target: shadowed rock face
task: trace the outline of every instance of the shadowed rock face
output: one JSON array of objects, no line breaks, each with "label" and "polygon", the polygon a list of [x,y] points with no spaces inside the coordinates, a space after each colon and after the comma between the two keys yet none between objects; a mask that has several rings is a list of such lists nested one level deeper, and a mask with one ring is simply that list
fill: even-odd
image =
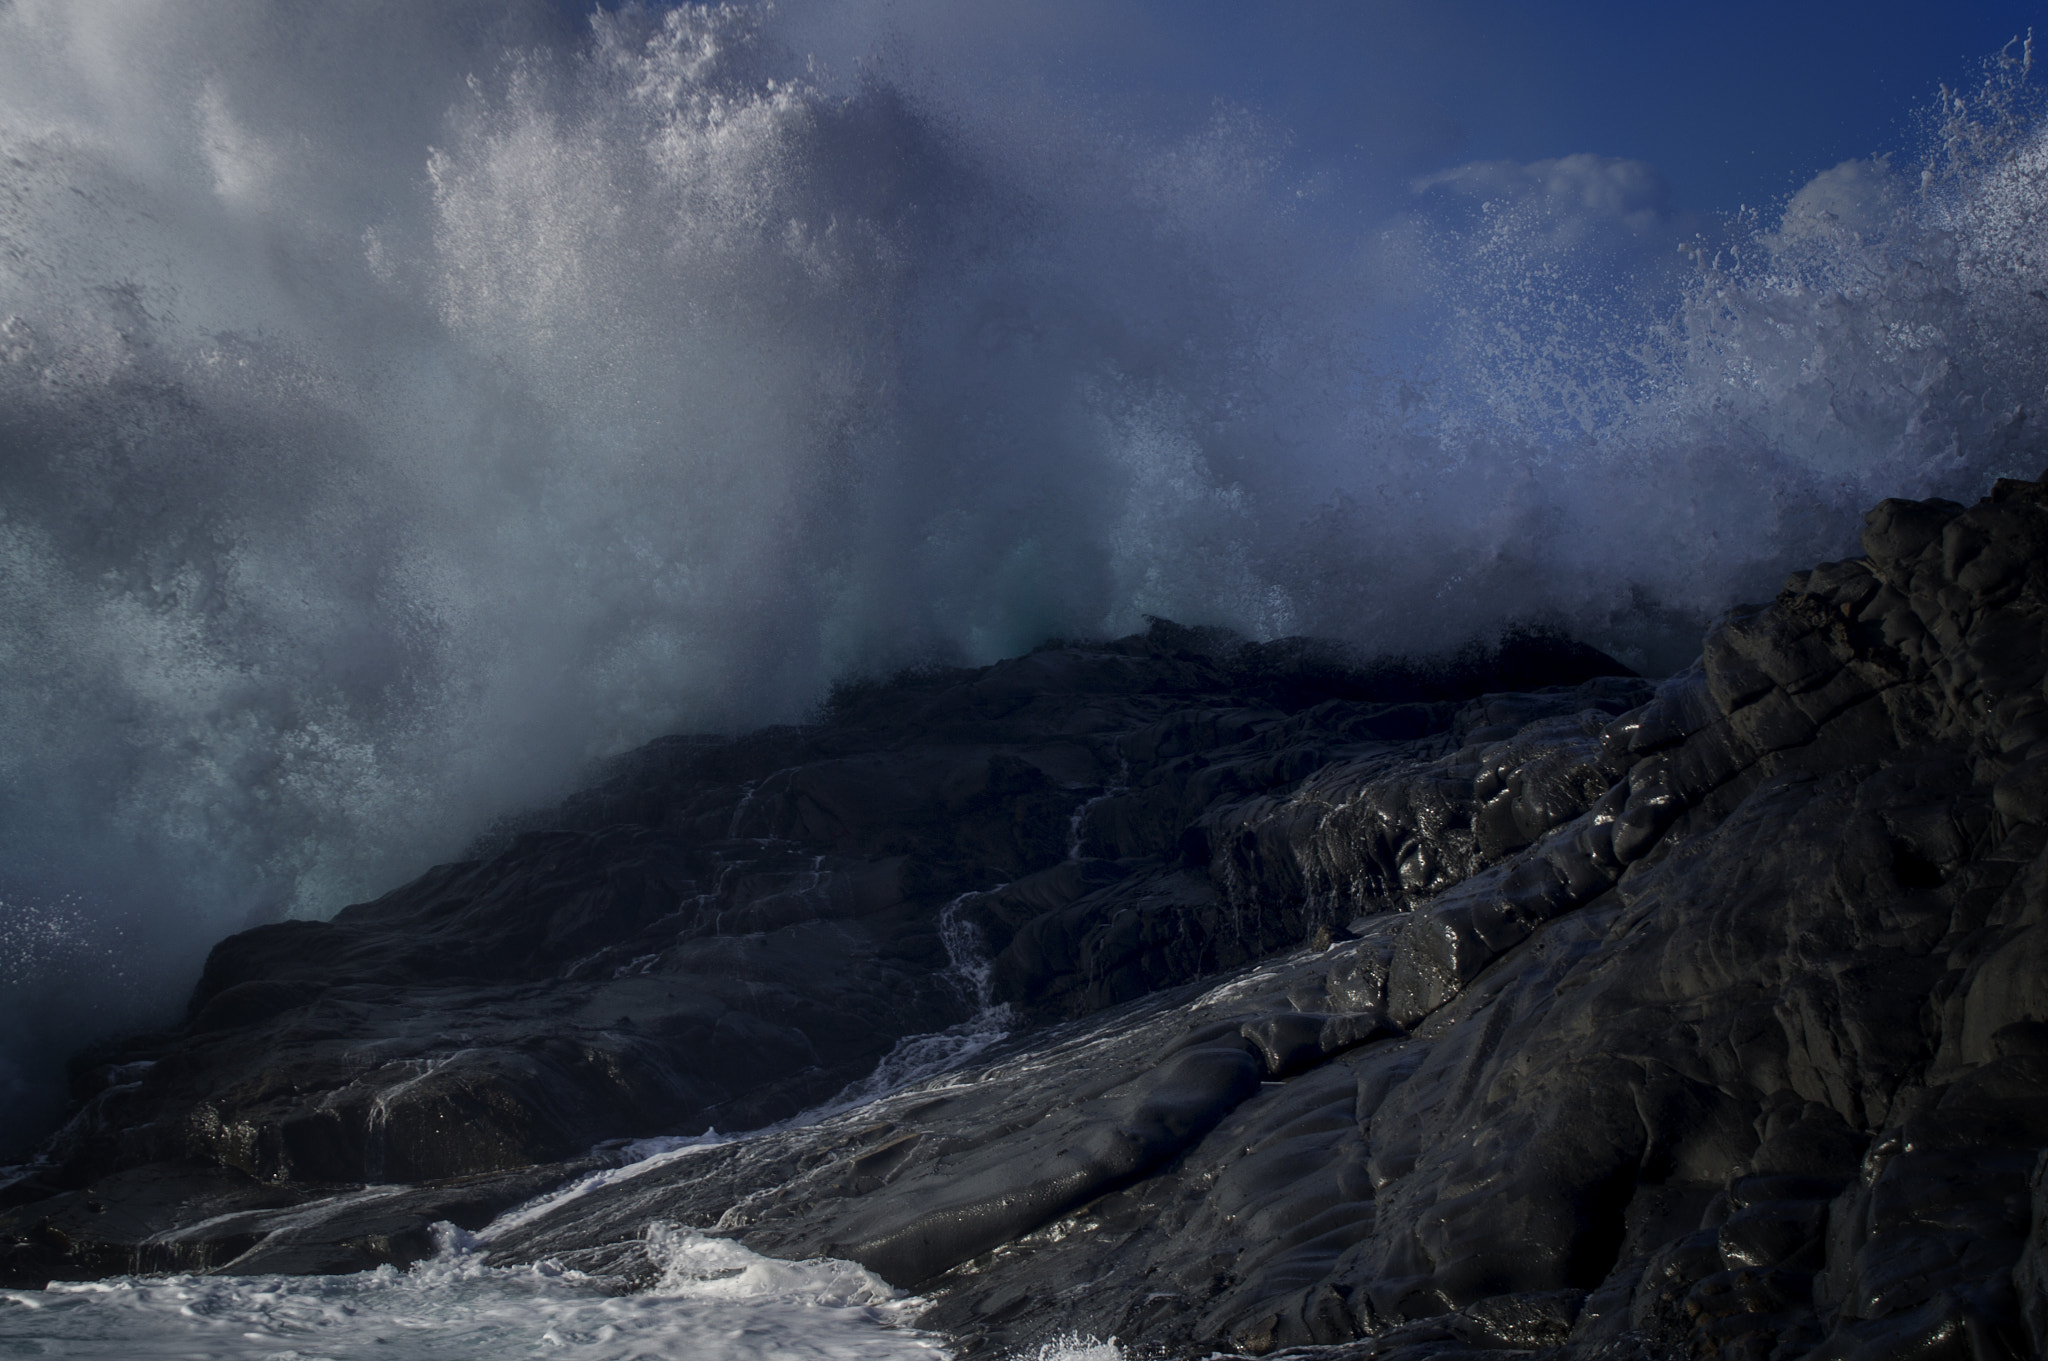
[{"label": "shadowed rock face", "polygon": [[[17,1203],[63,1187],[78,1194],[10,1213],[6,1274],[15,1281],[129,1268],[141,1239],[181,1223],[394,1184],[463,1184],[581,1160],[602,1140],[764,1126],[818,1104],[871,1072],[902,1038],[952,1027],[989,1003],[1011,1002],[1035,1018],[1065,1018],[1297,944],[1334,910],[1246,911],[1210,886],[1197,821],[1206,809],[1289,788],[1337,756],[1439,751],[1463,700],[1502,684],[1580,683],[1615,664],[1583,647],[1531,638],[1430,671],[1354,664],[1304,641],[1260,645],[1160,622],[1147,635],[1101,645],[1057,645],[990,668],[925,674],[841,693],[820,723],[727,739],[671,738],[632,754],[595,788],[501,836],[483,859],[439,867],[411,885],[324,922],[280,922],[226,939],[210,956],[183,1027],[83,1057],[73,1066],[83,1107],[47,1148],[48,1165],[3,1193]],[[988,998],[955,966],[941,932],[946,905],[960,902],[958,929],[1000,950]],[[1135,904],[1160,938],[1131,950],[1123,920]],[[114,1198],[132,1232],[84,1207]],[[256,1264],[217,1245],[193,1262]],[[510,1202],[474,1202],[471,1229]],[[334,1259],[366,1265],[380,1250]]]},{"label": "shadowed rock face", "polygon": [[1012,1009],[1012,1036],[959,1070],[815,1122],[639,1164],[488,1233],[493,1261],[557,1259],[629,1284],[647,1277],[650,1222],[717,1228],[766,1253],[849,1256],[935,1301],[924,1322],[984,1355],[1076,1330],[1185,1355],[1430,1356],[1561,1347],[1568,1357],[2031,1356],[2048,1344],[2048,487],[2005,481],[1978,506],[1888,501],[1870,514],[1865,559],[1794,575],[1774,602],[1724,617],[1693,667],[1653,687],[1567,650],[1531,648],[1448,674],[1352,670],[1301,644],[1247,647],[1179,628],[851,693],[817,727],[658,745],[486,861],[448,868],[327,924],[281,924],[222,943],[183,1027],[82,1064],[83,1108],[0,1222],[15,1279],[170,1261],[240,1271],[417,1257],[431,1218],[479,1226],[504,1206],[595,1165],[571,1162],[602,1137],[760,1124],[829,1096],[905,1036],[959,1022],[983,997],[946,970],[967,926],[989,954],[985,1001]]}]

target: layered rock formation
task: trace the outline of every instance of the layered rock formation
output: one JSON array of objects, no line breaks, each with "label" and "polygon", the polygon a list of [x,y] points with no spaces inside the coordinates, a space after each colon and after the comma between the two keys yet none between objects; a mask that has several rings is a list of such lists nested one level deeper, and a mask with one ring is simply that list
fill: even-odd
[{"label": "layered rock formation", "polygon": [[[486,1231],[492,1261],[555,1259],[629,1285],[647,1275],[647,1226],[667,1221],[734,1234],[761,1252],[852,1257],[934,1301],[926,1320],[978,1356],[1078,1330],[1177,1355],[1428,1356],[1557,1348],[1571,1356],[2028,1356],[2048,1345],[2048,653],[2048,488],[2004,481],[1978,506],[1888,501],[1869,516],[1865,558],[1795,575],[1775,601],[1722,619],[1693,667],[1652,687],[1571,649],[1531,645],[1445,673],[1355,669],[1305,644],[1248,645],[1167,625],[1115,645],[1059,645],[983,671],[935,673],[844,695],[822,723],[737,740],[658,743],[532,830],[329,923],[261,927],[216,950],[185,1026],[81,1061],[81,1109],[0,1218],[0,1252],[14,1281],[130,1269],[337,1270],[424,1254],[433,1219],[480,1229],[504,1208],[603,1166],[609,1170]],[[624,1168],[620,1137],[759,1126],[824,1102],[882,1062],[971,1050],[976,1016],[1010,1036],[946,1074],[749,1139],[679,1150]]]}]

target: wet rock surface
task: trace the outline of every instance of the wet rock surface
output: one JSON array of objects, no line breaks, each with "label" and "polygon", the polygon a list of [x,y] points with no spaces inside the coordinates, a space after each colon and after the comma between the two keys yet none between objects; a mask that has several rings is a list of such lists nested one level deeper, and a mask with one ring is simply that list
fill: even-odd
[{"label": "wet rock surface", "polygon": [[[218,948],[184,1027],[80,1062],[81,1110],[0,1213],[0,1251],[14,1280],[144,1268],[326,1270],[423,1254],[434,1219],[480,1229],[492,1261],[554,1260],[630,1286],[648,1277],[651,1223],[712,1229],[769,1254],[848,1256],[933,1301],[924,1321],[972,1355],[1006,1355],[1076,1331],[1168,1356],[1445,1357],[1481,1352],[1583,1357],[2029,1357],[2048,1346],[2048,488],[2009,480],[1976,506],[1888,501],[1869,515],[1865,558],[1794,575],[1775,601],[1721,619],[1693,667],[1653,686],[1568,649],[1531,645],[1445,673],[1357,669],[1301,643],[1252,647],[1166,624],[1119,644],[1051,647],[991,669],[916,677],[843,696],[825,722],[738,740],[657,743],[532,831],[330,923],[261,927]],[[815,1105],[978,1012],[1010,1034],[942,1074],[801,1123],[646,1158],[603,1139],[763,1125]]]}]

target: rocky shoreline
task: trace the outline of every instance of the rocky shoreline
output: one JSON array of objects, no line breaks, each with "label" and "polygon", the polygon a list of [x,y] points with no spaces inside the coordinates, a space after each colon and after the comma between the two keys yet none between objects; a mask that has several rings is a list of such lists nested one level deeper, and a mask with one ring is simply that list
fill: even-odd
[{"label": "rocky shoreline", "polygon": [[[648,746],[559,810],[332,922],[261,926],[216,947],[182,1026],[79,1058],[76,1115],[0,1198],[0,1276],[11,1285],[134,1271],[338,1272],[430,1255],[437,1221],[480,1231],[491,1262],[555,1260],[630,1287],[646,1278],[650,1224],[710,1229],[773,1256],[847,1256],[933,1302],[924,1320],[970,1356],[1014,1354],[1064,1332],[1118,1337],[1137,1356],[1445,1357],[1483,1350],[1579,1357],[2029,1357],[2048,1348],[2048,486],[2004,480],[1977,506],[1888,500],[1869,515],[1864,558],[1794,575],[1774,602],[1726,615],[1691,668],[1653,685],[1585,649],[1534,638],[1436,670],[1363,666],[1303,641],[1257,645],[1164,623],[1114,644],[1059,643],[983,670],[931,672],[841,693],[817,723],[727,739],[675,738]],[[626,1138],[767,1127],[761,1136],[646,1153]],[[880,1063],[900,1089],[855,1104]]]}]

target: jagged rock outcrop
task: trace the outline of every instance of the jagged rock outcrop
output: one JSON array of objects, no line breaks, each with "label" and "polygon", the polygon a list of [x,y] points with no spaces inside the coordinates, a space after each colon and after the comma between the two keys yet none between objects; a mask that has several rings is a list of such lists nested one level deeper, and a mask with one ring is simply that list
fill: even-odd
[{"label": "jagged rock outcrop", "polygon": [[[580,839],[614,825],[623,879],[666,872],[730,927],[624,909],[625,889],[556,893],[583,906],[490,943],[501,998],[590,998],[619,983],[730,966],[728,998],[773,983],[773,942],[831,923],[877,921],[832,986],[853,990],[872,956],[905,1005],[874,1037],[954,1022],[937,922],[974,927],[992,957],[988,998],[1019,1018],[1010,1040],[956,1071],[821,1121],[642,1162],[486,1234],[493,1261],[557,1259],[630,1285],[647,1274],[646,1227],[671,1221],[737,1235],[761,1252],[850,1256],[934,1300],[926,1320],[980,1356],[1077,1330],[1192,1357],[1218,1350],[1342,1361],[1506,1351],[1576,1357],[2027,1357],[2048,1344],[2048,486],[2005,480],[1978,506],[1888,501],[1870,514],[1863,558],[1794,575],[1774,602],[1726,615],[1691,668],[1658,684],[1585,674],[1474,697],[1164,628],[1107,648],[1055,648],[972,676],[930,677],[848,698],[841,736],[766,734],[755,744],[836,742],[802,764],[710,743],[637,765],[557,819]],[[275,1200],[234,1220],[248,1263],[339,1237],[364,1205],[343,1195],[324,1240],[303,1206],[274,1250],[261,1228],[298,1186],[298,1161],[264,1162],[191,1115],[208,1073],[291,1063],[291,1010],[371,960],[404,1004],[487,983],[446,963],[511,901],[489,894],[545,843],[527,838],[488,864],[446,871],[322,930],[271,928],[223,945],[185,1031],[102,1057],[117,1087],[89,1100],[44,1177],[101,1181],[7,1212],[14,1271],[29,1275],[91,1238],[76,1200],[186,1157]],[[820,846],[805,904],[723,886],[752,850]],[[812,1100],[876,1053],[831,1060],[796,1012],[765,1011],[821,1056],[795,1077],[756,1070],[784,1103]],[[235,1107],[258,1130],[346,1103],[297,1077]],[[471,1178],[583,1152],[566,1116],[533,1149],[472,1154]],[[779,1110],[694,1075],[706,1094],[665,1108],[687,1128],[724,1109]],[[505,1057],[514,1045],[476,1092],[547,1090]],[[891,784],[918,756],[875,739],[892,731],[952,753]],[[537,980],[556,932],[595,958]],[[392,1071],[348,1079],[403,1110]],[[591,885],[612,853],[594,848],[562,882]],[[733,1052],[777,1054],[773,1042],[736,1033]]]},{"label": "jagged rock outcrop", "polygon": [[[1615,665],[1590,649],[1535,637],[1434,669],[1357,666],[1326,647],[1299,641],[1261,645],[1165,623],[1120,643],[1055,645],[989,668],[932,672],[841,692],[820,722],[729,739],[671,738],[632,754],[596,787],[495,837],[485,853],[323,922],[288,921],[231,936],[211,953],[183,1026],[80,1057],[73,1069],[82,1108],[46,1149],[45,1166],[6,1189],[0,1255],[10,1281],[142,1268],[162,1260],[155,1239],[183,1224],[398,1184],[525,1186],[537,1169],[580,1170],[594,1145],[650,1135],[761,1127],[816,1105],[870,1073],[903,1037],[944,1030],[995,1000],[1041,1017],[1076,1015],[1300,942],[1321,918],[1303,904],[1246,912],[1212,889],[1186,825],[1212,805],[1289,787],[1336,755],[1438,751],[1462,701],[1501,684],[1577,683]],[[943,934],[954,902],[997,951],[990,999],[965,983]],[[360,1266],[426,1249],[425,1219],[399,1235],[340,1227],[328,1262]],[[177,1260],[245,1270],[267,1259],[239,1231]],[[457,1222],[474,1229],[511,1202],[466,1192]],[[1104,848],[1095,825],[1112,814],[1126,846]],[[1156,928],[1136,949],[1126,928],[1135,912]],[[109,1218],[88,1207],[115,1201],[133,1212]]]}]

